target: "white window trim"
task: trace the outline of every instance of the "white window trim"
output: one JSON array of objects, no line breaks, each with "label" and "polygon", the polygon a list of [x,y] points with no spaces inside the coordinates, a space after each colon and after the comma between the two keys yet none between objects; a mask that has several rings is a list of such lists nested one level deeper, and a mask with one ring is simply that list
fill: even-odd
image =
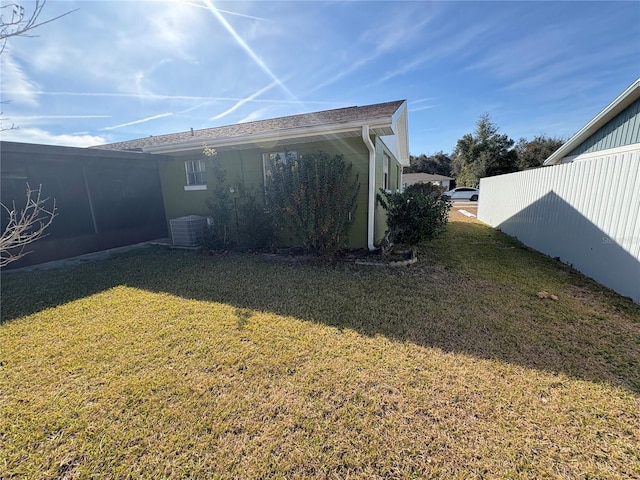
[{"label": "white window trim", "polygon": [[383,183],[383,189],[386,191],[390,191],[389,186],[389,175],[390,157],[385,153],[383,153],[383,175],[382,179]]},{"label": "white window trim", "polygon": [[[192,190],[206,190],[206,181],[205,179],[205,183],[191,184],[189,182],[189,174],[196,176],[199,174],[204,173],[206,178],[206,164],[205,160],[201,159],[196,160],[185,160],[184,164],[185,168],[185,174],[186,180],[185,191]],[[189,169],[189,164],[196,163],[194,162],[198,162],[198,165],[201,169],[190,172]],[[199,188],[193,188],[197,186]]]},{"label": "white window trim", "polygon": [[185,191],[190,191],[207,190],[207,185],[205,184],[202,184],[198,185],[185,185],[184,188]]},{"label": "white window trim", "polygon": [[285,151],[273,152],[266,152],[262,153],[263,178],[263,185],[266,190],[267,182],[267,163],[269,159],[270,155],[281,155],[281,158],[287,156],[285,155],[290,154],[294,160],[298,160],[298,154],[296,150],[283,150]]}]

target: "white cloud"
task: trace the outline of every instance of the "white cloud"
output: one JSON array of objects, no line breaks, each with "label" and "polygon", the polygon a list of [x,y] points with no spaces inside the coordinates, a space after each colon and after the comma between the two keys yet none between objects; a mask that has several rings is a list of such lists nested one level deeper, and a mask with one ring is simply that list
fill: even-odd
[{"label": "white cloud", "polygon": [[[153,93],[153,86],[162,85],[163,71],[155,78],[151,78],[156,69],[170,61],[197,63],[198,55],[202,53],[201,34],[207,23],[199,11],[176,2],[161,2],[151,6],[148,2],[128,2],[92,2],[65,18],[47,25],[46,30],[37,30],[46,42],[36,40],[20,43],[21,58],[43,74],[47,74],[51,79],[64,78],[67,82],[80,83],[87,89],[107,88],[113,91],[147,93]],[[52,13],[55,8],[62,9],[61,5],[52,6]]]},{"label": "white cloud", "polygon": [[3,92],[3,101],[9,101],[14,104],[35,107],[39,105],[37,91],[41,89],[36,83],[29,79],[19,63],[14,60],[8,47],[0,56],[0,69],[2,73],[0,76],[0,91]]},{"label": "white cloud", "polygon": [[260,69],[272,79],[290,98],[295,99],[295,96],[284,83],[255,52],[242,37],[236,31],[213,4],[210,0],[203,0],[211,12],[218,20],[240,47],[244,50]]},{"label": "white cloud", "polygon": [[[263,21],[267,21],[263,18],[259,17],[245,14],[238,12],[221,9],[218,9],[219,12],[225,14],[256,20]],[[204,9],[208,9],[209,7],[205,5],[200,3],[183,0],[177,0],[182,4]]]},{"label": "white cloud", "polygon": [[38,121],[42,120],[44,121],[52,119],[85,119],[106,118],[110,118],[112,115],[33,115],[29,116],[18,116],[12,117],[17,121],[21,122],[26,121]]},{"label": "white cloud", "polygon": [[101,136],[97,136],[84,133],[60,134],[56,134],[37,128],[19,128],[12,130],[7,130],[2,133],[2,140],[7,141],[52,145],[57,145],[77,147],[86,147],[106,143],[106,139]]},{"label": "white cloud", "polygon": [[[366,30],[347,51],[342,51],[340,62],[334,64],[333,72],[326,80],[319,82],[312,88],[305,93],[308,94],[333,84],[370,65],[383,58],[395,62],[398,54],[409,51],[416,43],[421,44],[428,32],[425,32],[426,27],[433,22],[438,14],[439,7],[425,10],[425,4],[421,4],[415,8],[408,8],[400,9],[393,15],[387,18],[382,22]],[[414,70],[425,62],[429,55],[423,55],[367,86],[376,85],[394,77]]]},{"label": "white cloud", "polygon": [[396,77],[403,76],[425,68],[431,62],[436,62],[443,58],[456,56],[459,57],[473,49],[478,49],[482,38],[492,27],[488,24],[472,26],[457,35],[443,44],[439,38],[444,35],[442,29],[428,32],[425,42],[427,46],[422,54],[415,56],[412,60],[403,62],[395,69],[390,71],[380,78],[368,85],[371,86],[382,84]]},{"label": "white cloud", "polygon": [[412,107],[410,106],[408,109],[409,112],[417,112],[431,109],[436,108],[436,105],[422,105],[424,106]]},{"label": "white cloud", "polygon": [[112,130],[128,126],[144,123],[157,119],[163,118],[174,115],[172,114],[174,113],[168,112],[151,116],[121,124],[102,128],[102,130]]},{"label": "white cloud", "polygon": [[235,123],[246,123],[263,119],[265,118],[265,113],[270,109],[266,108],[262,108],[252,112],[250,114],[239,120]]},{"label": "white cloud", "polygon": [[239,108],[244,104],[251,101],[266,92],[275,87],[278,83],[274,81],[268,85],[257,91],[246,98],[239,101],[230,108],[223,112],[211,118],[210,120],[217,120],[222,118],[226,116]]}]

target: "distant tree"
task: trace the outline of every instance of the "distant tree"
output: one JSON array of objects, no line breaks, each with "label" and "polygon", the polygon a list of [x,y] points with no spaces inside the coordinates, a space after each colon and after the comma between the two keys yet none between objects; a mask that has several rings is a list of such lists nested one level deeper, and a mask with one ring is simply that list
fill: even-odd
[{"label": "distant tree", "polygon": [[505,134],[498,134],[499,129],[490,119],[489,114],[481,115],[477,123],[475,134],[467,134],[458,140],[455,151],[457,155],[453,168],[457,173],[457,185],[478,186],[480,178],[518,171],[517,154],[513,147],[515,142]]},{"label": "distant tree", "polygon": [[515,149],[518,156],[518,167],[521,169],[527,169],[541,167],[546,159],[559,148],[564,144],[564,139],[553,137],[542,136],[536,136],[533,140],[529,141],[525,138],[521,138],[516,145]]},{"label": "distant tree", "polygon": [[416,157],[412,155],[410,157],[410,166],[404,168],[404,173],[422,173],[437,174],[447,176],[451,176],[451,164],[452,160],[450,156],[441,151],[431,155],[422,154]]}]

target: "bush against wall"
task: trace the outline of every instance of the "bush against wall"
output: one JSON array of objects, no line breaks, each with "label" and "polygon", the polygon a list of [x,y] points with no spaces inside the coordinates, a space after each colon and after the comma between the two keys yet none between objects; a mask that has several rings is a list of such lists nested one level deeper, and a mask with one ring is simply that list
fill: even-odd
[{"label": "bush against wall", "polygon": [[276,227],[292,235],[299,244],[308,251],[322,254],[335,252],[346,246],[348,234],[353,220],[360,184],[358,176],[352,174],[352,165],[345,162],[342,155],[331,155],[322,150],[296,158],[286,154],[284,159],[277,156],[268,160],[266,172],[266,202],[273,215]]},{"label": "bush against wall", "polygon": [[443,232],[448,220],[448,213],[452,204],[447,200],[435,195],[425,195],[418,188],[400,192],[389,193],[381,189],[376,199],[387,212],[388,237],[391,242],[412,245],[417,245],[433,238]]},{"label": "bush against wall", "polygon": [[204,242],[204,247],[211,250],[222,250],[234,248],[243,250],[269,248],[273,243],[273,219],[262,203],[254,192],[235,186],[233,194],[226,180],[226,173],[217,160],[217,154],[215,150],[205,146],[204,152],[211,160],[209,167],[215,181],[212,187],[212,194],[206,201],[212,223],[205,229]]},{"label": "bush against wall", "polygon": [[226,249],[232,246],[231,223],[233,212],[233,204],[229,190],[225,183],[226,173],[215,159],[216,155],[215,150],[205,148],[205,155],[212,158],[210,169],[215,180],[215,184],[212,189],[212,195],[205,202],[209,211],[210,223],[205,230],[204,241],[204,246],[209,249],[216,250]]},{"label": "bush against wall", "polygon": [[258,199],[259,195],[252,191],[242,191],[239,199],[234,199],[234,207],[237,224],[237,234],[238,244],[240,248],[246,250],[263,249],[273,247],[275,242],[274,233],[274,223],[273,218],[270,212],[266,210],[262,199]]}]

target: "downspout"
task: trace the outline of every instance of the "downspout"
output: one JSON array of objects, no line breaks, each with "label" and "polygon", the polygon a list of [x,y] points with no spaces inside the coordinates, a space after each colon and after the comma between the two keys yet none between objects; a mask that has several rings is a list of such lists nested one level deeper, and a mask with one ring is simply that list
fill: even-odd
[{"label": "downspout", "polygon": [[369,152],[369,169],[368,202],[367,241],[369,250],[372,251],[376,249],[374,245],[374,232],[375,210],[375,198],[376,194],[375,189],[375,147],[369,135],[369,125],[362,125],[362,138]]}]

